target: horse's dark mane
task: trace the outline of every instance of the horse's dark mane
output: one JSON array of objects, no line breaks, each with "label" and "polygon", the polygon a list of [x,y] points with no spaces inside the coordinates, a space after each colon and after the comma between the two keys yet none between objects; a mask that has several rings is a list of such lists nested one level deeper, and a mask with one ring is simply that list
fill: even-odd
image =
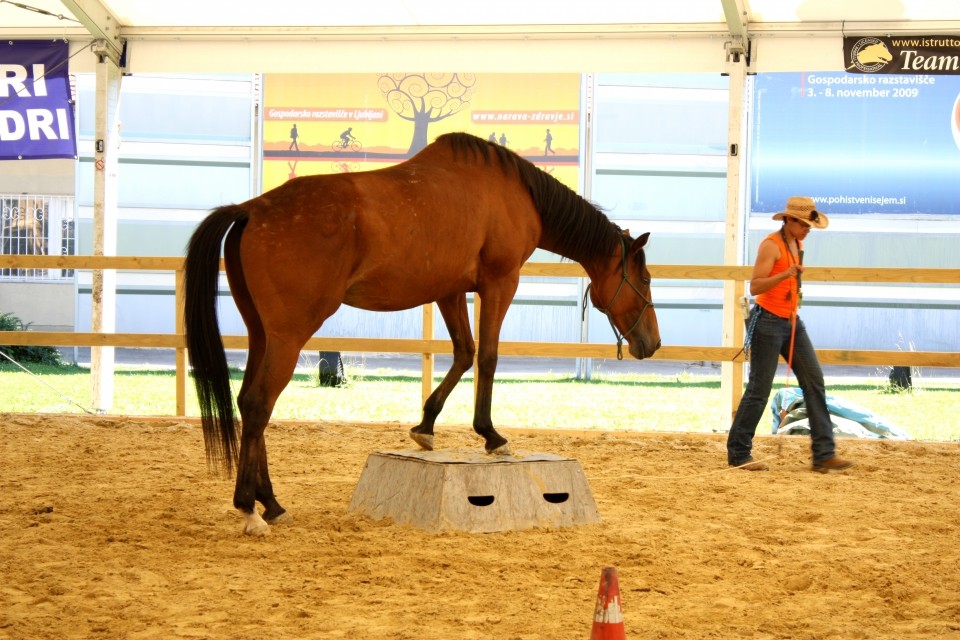
[{"label": "horse's dark mane", "polygon": [[466,152],[490,162],[493,154],[507,173],[515,172],[526,186],[542,219],[545,244],[561,256],[581,263],[596,258],[606,257],[612,254],[618,243],[619,229],[595,206],[577,194],[567,186],[506,147],[466,133],[449,133],[437,137],[436,142],[450,145],[456,154]]}]

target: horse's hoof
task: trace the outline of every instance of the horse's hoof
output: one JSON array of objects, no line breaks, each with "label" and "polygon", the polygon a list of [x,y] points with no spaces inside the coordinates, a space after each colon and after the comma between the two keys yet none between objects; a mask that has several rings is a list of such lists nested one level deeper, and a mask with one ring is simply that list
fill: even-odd
[{"label": "horse's hoof", "polygon": [[434,437],[433,435],[417,433],[412,431],[410,433],[411,438],[424,450],[431,451],[434,449]]},{"label": "horse's hoof", "polygon": [[251,513],[244,513],[245,523],[243,532],[244,534],[258,537],[269,535],[269,526],[258,513],[255,511]]},{"label": "horse's hoof", "polygon": [[274,516],[267,515],[265,512],[264,518],[268,524],[273,525],[290,523],[292,521],[292,517],[287,511],[283,511],[278,514]]},{"label": "horse's hoof", "polygon": [[489,455],[493,455],[506,456],[512,455],[512,452],[508,443],[502,445],[493,449],[488,449],[487,452]]}]

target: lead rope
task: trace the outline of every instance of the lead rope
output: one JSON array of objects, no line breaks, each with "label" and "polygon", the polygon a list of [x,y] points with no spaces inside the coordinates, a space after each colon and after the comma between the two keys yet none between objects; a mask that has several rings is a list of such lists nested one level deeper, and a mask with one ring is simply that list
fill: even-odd
[{"label": "lead rope", "polygon": [[[760,314],[760,309],[758,305],[754,305],[753,309],[746,313],[746,330],[744,338],[744,345],[741,351],[744,355],[745,360],[750,360],[750,352],[752,345],[752,341],[755,330]],[[738,353],[734,355],[734,359],[740,354]]]},{"label": "lead rope", "polygon": [[0,350],[0,356],[1,356],[42,384],[46,386],[63,399],[76,406],[88,414],[95,415],[94,411],[87,408],[72,399],[45,381],[39,376],[25,367],[1,349]]},{"label": "lead rope", "polygon": [[[788,355],[788,363],[787,376],[785,386],[789,383],[789,379],[792,368],[792,364],[794,352],[796,328],[798,320],[798,310],[800,306],[802,298],[801,287],[801,276],[799,270],[796,279],[796,300],[791,313],[791,337]],[[799,266],[802,266],[803,254],[803,250],[798,250],[799,256],[799,260],[795,263]],[[790,255],[792,260],[792,254],[787,246],[788,255]]]},{"label": "lead rope", "polygon": [[[791,336],[787,362],[788,366],[784,388],[788,388],[792,366],[794,352],[796,328],[798,320],[798,311],[802,299],[801,288],[801,275],[799,269],[796,279],[796,290],[795,303],[791,315]],[[787,412],[786,406],[782,406],[780,412],[780,427],[782,428]],[[803,251],[798,247],[799,260],[795,264],[802,267],[803,255]],[[792,262],[793,255],[785,241],[785,249]]]},{"label": "lead rope", "polygon": [[[627,279],[627,268],[626,264],[627,256],[627,250],[626,243],[622,235],[620,235],[622,268],[622,279],[611,301],[611,304],[615,300]],[[622,345],[624,337],[617,329],[608,313],[605,310],[597,308],[606,316],[615,336],[617,344],[617,361],[623,361]],[[585,320],[590,287],[592,283],[587,282],[582,303],[582,315],[581,322]]]},{"label": "lead rope", "polygon": [[[615,336],[617,345],[617,360],[622,361],[623,359],[622,346],[624,337],[618,330],[614,324],[611,317],[601,309],[598,309],[606,316]],[[589,292],[591,283],[587,284],[582,302],[582,315],[581,320],[584,321],[586,316]],[[619,294],[619,287],[616,293]],[[621,282],[621,288],[623,283]]]}]

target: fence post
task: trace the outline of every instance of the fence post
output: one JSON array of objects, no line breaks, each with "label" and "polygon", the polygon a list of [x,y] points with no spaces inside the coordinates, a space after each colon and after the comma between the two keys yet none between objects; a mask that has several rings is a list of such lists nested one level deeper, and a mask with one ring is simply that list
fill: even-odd
[{"label": "fence post", "polygon": [[[721,410],[720,415],[723,422],[719,428],[728,429],[742,397],[743,388],[744,366],[743,362],[721,362]],[[722,334],[723,346],[737,346],[743,344],[745,329],[743,320],[740,316],[736,302],[744,294],[745,288],[744,281],[724,281],[723,329]]]},{"label": "fence post", "polygon": [[473,301],[474,299],[474,334],[477,346],[474,357],[474,378],[473,392],[474,407],[476,403],[479,377],[478,372],[478,361],[480,352],[479,345],[482,338],[480,334],[480,328],[481,300],[478,292],[474,292]]},{"label": "fence post", "polygon": [[186,416],[187,356],[185,344],[185,270],[182,266],[175,271],[175,332],[178,337],[178,345],[175,349],[176,391],[176,416]]},{"label": "fence post", "polygon": [[[421,406],[425,405],[427,399],[432,392],[432,386],[434,373],[435,357],[433,353],[422,353],[422,399]],[[422,336],[424,340],[433,340],[434,336],[434,303],[422,304]]]}]

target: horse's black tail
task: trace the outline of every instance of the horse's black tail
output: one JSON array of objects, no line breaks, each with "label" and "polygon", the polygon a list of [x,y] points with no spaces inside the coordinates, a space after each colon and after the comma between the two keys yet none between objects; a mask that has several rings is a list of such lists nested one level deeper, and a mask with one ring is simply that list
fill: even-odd
[{"label": "horse's black tail", "polygon": [[217,467],[232,475],[238,460],[239,446],[227,360],[218,323],[217,302],[219,290],[219,268],[222,242],[227,233],[234,224],[245,220],[248,214],[238,205],[229,205],[214,210],[194,231],[188,244],[185,265],[185,324],[186,342],[199,402],[207,461],[211,467]]}]

